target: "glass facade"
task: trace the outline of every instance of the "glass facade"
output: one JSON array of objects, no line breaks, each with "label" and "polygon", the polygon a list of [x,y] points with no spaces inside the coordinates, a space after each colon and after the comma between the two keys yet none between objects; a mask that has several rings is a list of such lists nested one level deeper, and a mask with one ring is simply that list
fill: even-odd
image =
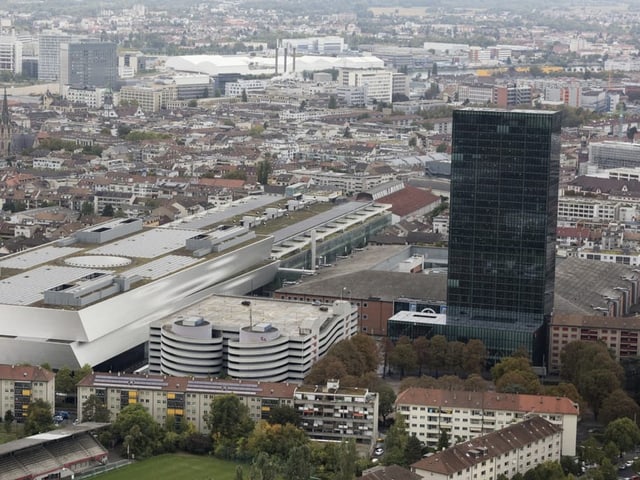
[{"label": "glass facade", "polygon": [[[557,215],[560,141],[560,113],[531,110],[460,109],[453,112],[452,169],[450,214],[447,311],[448,322],[470,326],[537,332],[552,312],[555,268],[555,247]],[[542,358],[534,358],[538,364]]]}]

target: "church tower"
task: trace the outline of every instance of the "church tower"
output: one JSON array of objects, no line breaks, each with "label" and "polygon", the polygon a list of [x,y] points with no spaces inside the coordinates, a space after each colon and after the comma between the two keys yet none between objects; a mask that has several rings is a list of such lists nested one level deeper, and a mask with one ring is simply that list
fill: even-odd
[{"label": "church tower", "polygon": [[0,158],[8,158],[11,153],[11,143],[13,131],[9,112],[6,88],[4,90],[4,96],[0,121]]}]

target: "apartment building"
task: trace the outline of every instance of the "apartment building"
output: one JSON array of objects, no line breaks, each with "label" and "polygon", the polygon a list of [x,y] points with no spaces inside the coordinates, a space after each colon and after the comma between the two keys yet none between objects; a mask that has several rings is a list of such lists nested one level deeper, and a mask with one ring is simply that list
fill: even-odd
[{"label": "apartment building", "polygon": [[53,412],[55,401],[55,374],[50,371],[39,366],[7,365],[0,365],[0,411],[4,413],[10,410],[18,423],[23,423],[28,412],[28,407],[31,402],[37,400],[42,400],[50,404]]},{"label": "apartment building", "polygon": [[294,407],[301,416],[301,427],[312,439],[320,441],[341,441],[344,437],[353,438],[357,443],[373,444],[378,439],[378,394],[370,391],[365,388],[340,387],[338,380],[331,380],[324,386],[303,385],[296,388],[294,394]]},{"label": "apartment building", "polygon": [[522,422],[535,414],[562,428],[562,455],[575,456],[577,424],[579,409],[578,405],[568,398],[519,394],[511,394],[492,392],[473,392],[415,388],[409,388],[397,396],[396,403],[396,412],[404,416],[409,434],[414,435],[431,447],[436,446],[442,431],[447,431],[452,442],[459,443],[468,441],[503,428],[515,422]]},{"label": "apartment building", "polygon": [[161,108],[166,107],[168,103],[177,99],[177,87],[174,85],[165,85],[158,87],[136,86],[126,86],[122,87],[119,93],[119,104],[126,102],[136,104],[145,112],[158,112]]},{"label": "apartment building", "polygon": [[622,358],[640,355],[640,317],[622,317],[595,315],[565,314],[557,314],[552,318],[549,335],[549,372],[559,372],[561,365],[561,352],[566,345],[574,341],[601,341],[608,347],[618,361]]},{"label": "apartment building", "polygon": [[14,35],[0,35],[0,71],[18,74],[22,74],[22,60],[23,58],[22,49],[23,43]]},{"label": "apartment building", "polygon": [[544,462],[560,460],[562,431],[560,426],[553,424],[539,416],[532,416],[531,418],[469,441],[461,443],[422,459],[411,466],[412,470],[424,479],[435,480],[493,480],[502,475],[510,479],[517,474],[523,474]]},{"label": "apartment building", "polygon": [[177,377],[173,376],[111,373],[93,373],[80,381],[77,386],[78,406],[78,418],[82,419],[83,404],[91,395],[95,395],[110,411],[111,419],[115,419],[121,409],[131,404],[140,404],[144,406],[156,422],[163,424],[169,414],[180,420],[185,420],[193,424],[198,432],[208,432],[204,418],[210,411],[212,401],[216,396],[234,394],[248,407],[250,416],[255,421],[268,418],[271,408],[281,405],[292,406],[296,384],[285,383],[256,382],[241,380],[227,380],[211,378]]}]

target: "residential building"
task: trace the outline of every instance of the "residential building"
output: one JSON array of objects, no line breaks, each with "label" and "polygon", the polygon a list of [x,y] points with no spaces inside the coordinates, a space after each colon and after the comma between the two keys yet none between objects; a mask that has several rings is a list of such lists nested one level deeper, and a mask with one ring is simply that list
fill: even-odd
[{"label": "residential building", "polygon": [[411,466],[412,470],[424,479],[443,480],[494,480],[502,475],[511,479],[517,474],[523,474],[545,462],[559,462],[561,457],[560,438],[562,433],[560,427],[549,422],[537,415],[523,422],[511,425],[468,442],[458,444],[420,460]]},{"label": "residential building", "polygon": [[198,432],[208,432],[205,416],[210,412],[213,399],[218,396],[232,394],[236,395],[243,404],[248,407],[250,416],[254,420],[267,419],[272,408],[279,405],[293,407],[296,384],[290,383],[278,383],[208,378],[179,377],[162,375],[111,373],[99,373],[95,372],[82,379],[77,385],[78,410],[77,415],[78,419],[83,419],[83,404],[92,394],[105,405],[114,420],[123,407],[133,404],[139,404],[145,407],[154,420],[160,424],[165,424],[168,415],[173,415],[179,422],[186,421],[192,424]]},{"label": "residential building", "polygon": [[60,74],[59,81],[61,86],[70,85],[77,88],[98,87],[114,88],[118,79],[117,60],[117,47],[116,43],[92,41],[85,40],[60,44]]},{"label": "residential building", "polygon": [[55,404],[55,374],[50,371],[39,366],[17,365],[0,365],[0,408],[1,412],[11,412],[18,423],[23,423],[28,413],[28,405],[35,400],[41,400],[51,404],[52,414]]},{"label": "residential building", "polygon": [[485,84],[460,84],[457,88],[458,101],[463,102],[469,101],[467,102],[474,105],[485,105],[493,101],[494,90],[493,85]]},{"label": "residential building", "polygon": [[298,412],[301,418],[301,427],[311,439],[319,441],[331,441],[338,442],[346,438],[353,438],[358,443],[374,444],[378,437],[378,407],[379,401],[378,394],[365,388],[347,387],[340,387],[338,380],[329,380],[326,385],[302,385],[296,388],[294,394],[294,407]]},{"label": "residential building", "polygon": [[625,357],[635,357],[640,355],[640,317],[622,317],[594,314],[590,315],[574,314],[558,314],[553,317],[550,325],[549,342],[549,371],[556,373],[560,371],[561,365],[561,352],[566,345],[574,341],[598,341],[603,342],[618,361]]},{"label": "residential building", "polygon": [[529,85],[522,85],[510,84],[508,85],[496,85],[493,89],[493,103],[502,108],[519,105],[531,105],[531,97],[532,87]]},{"label": "residential building", "polygon": [[[447,323],[468,329],[467,338],[481,338],[490,348],[490,356],[494,360],[510,354],[519,347],[526,346],[535,365],[543,365],[546,348],[545,331],[553,306],[560,141],[560,117],[557,113],[531,110],[462,109],[453,112],[452,169],[449,239],[447,310]],[[513,332],[520,332],[528,339],[523,346],[523,336]]]},{"label": "residential building", "polygon": [[[151,325],[149,347],[149,369],[151,373],[200,376],[218,375],[225,371],[230,378],[269,381],[302,381],[316,361],[323,357],[332,346],[339,341],[352,337],[358,331],[357,308],[346,301],[334,301],[331,305],[290,302],[249,297],[212,296],[201,302],[185,309],[168,319],[163,319]],[[245,238],[233,232],[220,240],[216,245],[221,245],[234,238]],[[194,239],[194,245],[187,245],[187,249],[200,249],[203,239]]]},{"label": "residential building", "polygon": [[442,431],[446,431],[453,443],[459,443],[469,441],[485,434],[499,430],[515,422],[522,422],[534,415],[538,415],[561,428],[561,454],[572,456],[576,454],[576,439],[579,410],[578,404],[565,397],[501,393],[493,391],[477,392],[418,388],[412,387],[398,394],[395,405],[397,413],[403,415],[409,434],[416,436],[428,446],[435,448]]}]

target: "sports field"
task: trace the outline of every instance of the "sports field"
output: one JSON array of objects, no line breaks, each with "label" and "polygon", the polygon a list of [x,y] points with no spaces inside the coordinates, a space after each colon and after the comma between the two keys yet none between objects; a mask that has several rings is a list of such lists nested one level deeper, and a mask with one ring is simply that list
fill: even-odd
[{"label": "sports field", "polygon": [[[196,456],[184,454],[167,454],[151,458],[95,477],[98,480],[220,480],[235,480],[236,463],[221,460],[207,456]],[[248,467],[244,466],[245,478],[248,471]]]}]

